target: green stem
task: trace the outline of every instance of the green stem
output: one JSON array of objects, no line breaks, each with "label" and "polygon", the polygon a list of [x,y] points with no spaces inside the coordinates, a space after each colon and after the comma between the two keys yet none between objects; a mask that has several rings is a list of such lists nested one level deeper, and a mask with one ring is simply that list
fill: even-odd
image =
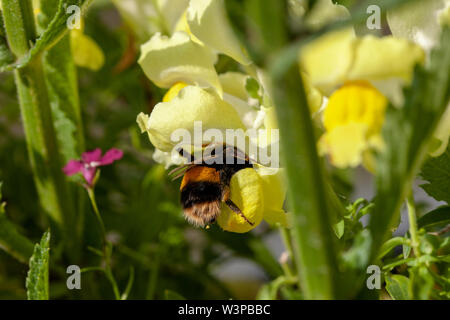
[{"label": "green stem", "polygon": [[96,201],[94,189],[93,187],[88,187],[87,190],[90,201],[94,212],[99,224],[101,231],[103,256],[105,260],[105,266],[103,270],[107,278],[111,284],[113,289],[114,295],[117,300],[121,299],[120,291],[119,291],[117,283],[113,275],[111,265],[111,260],[112,250],[111,245],[108,241],[106,237],[106,231],[103,220],[100,214]]},{"label": "green stem", "polygon": [[106,236],[106,231],[103,220],[98,209],[98,207],[96,201],[94,190],[93,188],[89,187],[87,190],[90,201],[95,215],[99,224],[101,231],[103,247],[104,252],[106,253],[106,245],[107,241]]},{"label": "green stem", "polygon": [[336,297],[338,289],[338,277],[335,242],[330,211],[321,163],[316,150],[315,139],[311,118],[302,81],[296,65],[281,77],[272,77],[277,115],[280,131],[280,149],[286,172],[288,188],[288,201],[293,215],[292,224],[292,240],[295,260],[298,261],[297,268],[299,276],[299,283],[307,299],[331,299]]},{"label": "green stem", "polygon": [[417,222],[416,211],[413,194],[412,191],[407,198],[408,220],[409,218],[409,230],[411,237],[411,245],[413,249],[416,256],[416,257],[420,257],[421,253],[420,252],[419,244],[420,244],[418,235]]},{"label": "green stem", "polygon": [[[294,252],[291,241],[291,235],[289,229],[282,227],[281,226],[280,231],[281,237],[285,246],[287,252],[292,262],[294,269],[297,270],[297,263],[295,260]],[[288,263],[283,264],[282,262],[282,267],[284,272],[286,276],[291,277],[294,275]]]},{"label": "green stem", "polygon": [[[55,222],[61,226],[67,242],[71,246],[74,240],[73,228],[74,212],[71,199],[69,195],[67,182],[62,172],[58,144],[56,137],[46,83],[41,59],[36,59],[25,67],[14,72],[25,133],[30,162],[41,205],[45,211]],[[36,35],[31,0],[2,0],[3,18],[9,47],[17,59],[26,55],[35,41]]]}]

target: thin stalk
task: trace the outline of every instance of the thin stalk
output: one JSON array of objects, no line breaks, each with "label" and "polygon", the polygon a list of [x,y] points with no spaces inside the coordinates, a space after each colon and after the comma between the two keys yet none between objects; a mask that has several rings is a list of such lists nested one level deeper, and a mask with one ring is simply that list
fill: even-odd
[{"label": "thin stalk", "polygon": [[111,284],[113,289],[114,295],[117,300],[120,300],[121,298],[120,292],[116,281],[113,275],[111,265],[111,256],[112,250],[111,245],[108,241],[106,237],[106,231],[103,220],[100,214],[96,201],[94,189],[93,187],[88,187],[87,190],[90,201],[95,215],[99,224],[101,231],[102,245],[103,257],[105,260],[105,265],[103,270],[107,278]]},{"label": "thin stalk", "polygon": [[94,190],[93,188],[87,188],[88,195],[93,209],[95,215],[99,224],[101,230],[102,242],[103,249],[106,254],[106,241],[107,243],[106,235],[106,231],[103,220],[98,209],[98,207],[96,201]]},{"label": "thin stalk", "polygon": [[412,191],[406,200],[408,212],[409,226],[409,230],[411,237],[411,246],[413,249],[416,256],[416,257],[420,257],[421,255],[419,245],[420,244],[418,235],[417,222],[416,211],[413,194]]},{"label": "thin stalk", "polygon": [[[295,260],[294,252],[291,241],[291,235],[289,229],[282,227],[280,230],[281,237],[284,244],[287,252],[292,262],[295,271],[296,269],[297,271],[297,263]],[[283,266],[282,262],[282,267],[286,275],[287,276],[291,277],[295,274],[294,273],[291,269],[288,263],[286,262]]]}]

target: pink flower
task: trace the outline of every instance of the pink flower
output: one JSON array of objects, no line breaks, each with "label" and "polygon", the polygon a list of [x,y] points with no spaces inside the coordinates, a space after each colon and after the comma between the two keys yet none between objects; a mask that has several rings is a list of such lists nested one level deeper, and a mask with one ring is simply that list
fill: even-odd
[{"label": "pink flower", "polygon": [[123,154],[121,150],[113,148],[109,150],[102,156],[101,153],[101,149],[97,148],[97,149],[91,151],[83,152],[81,160],[70,160],[67,164],[63,169],[63,172],[68,176],[70,176],[81,172],[88,185],[88,187],[92,187],[93,181],[96,173],[97,167],[112,164],[113,162],[122,158]]}]

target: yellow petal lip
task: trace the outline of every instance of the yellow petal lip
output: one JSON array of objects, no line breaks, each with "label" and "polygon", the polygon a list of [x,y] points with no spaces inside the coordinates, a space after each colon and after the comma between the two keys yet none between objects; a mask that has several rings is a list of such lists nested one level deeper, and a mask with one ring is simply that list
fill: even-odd
[{"label": "yellow petal lip", "polygon": [[[170,151],[178,142],[171,139],[173,133],[183,128],[190,136],[194,140],[194,128],[196,122],[201,121],[202,130],[213,129],[219,130],[225,138],[225,129],[239,129],[246,130],[238,114],[234,108],[223,100],[211,89],[205,89],[195,86],[186,86],[179,91],[176,97],[167,102],[162,102],[157,104],[145,124],[145,129],[148,133],[151,141],[154,146],[162,151]],[[145,122],[145,118],[141,117],[140,123]],[[212,141],[198,141],[202,143],[208,143]]]},{"label": "yellow petal lip", "polygon": [[379,132],[384,119],[384,115],[387,104],[387,100],[376,88],[366,81],[349,81],[343,86],[331,95],[324,113],[323,123],[327,131],[330,131],[337,127],[350,123],[366,123],[369,134]]},{"label": "yellow petal lip", "polygon": [[324,112],[323,121],[326,132],[320,139],[318,145],[320,154],[325,155],[329,155],[331,163],[337,167],[343,168],[348,167],[354,167],[360,164],[363,159],[363,153],[372,148],[378,149],[382,149],[381,128],[384,120],[385,110],[387,106],[387,100],[376,88],[366,81],[352,81],[347,83],[339,89],[330,97],[326,108]]},{"label": "yellow petal lip", "polygon": [[261,178],[253,168],[246,168],[235,173],[232,177],[230,183],[230,198],[240,209],[248,220],[254,224],[252,225],[245,221],[245,219],[232,211],[224,203],[222,206],[222,210],[217,220],[220,227],[226,231],[240,233],[244,233],[249,231],[259,225],[263,218],[264,204],[263,190]]},{"label": "yellow petal lip", "polygon": [[174,33],[171,37],[164,36],[159,33],[155,34],[149,41],[141,46],[141,55],[138,62],[143,69],[147,77],[151,80],[158,86],[164,88],[169,88],[178,82],[183,82],[192,85],[197,85],[203,87],[213,87],[219,95],[222,95],[222,88],[217,74],[214,67],[215,55],[210,49],[206,47],[193,42],[189,35],[183,31],[179,31]]},{"label": "yellow petal lip", "polygon": [[227,18],[224,5],[223,0],[191,0],[187,12],[187,20],[190,30],[201,42],[219,52],[221,52],[227,55],[244,65],[249,65],[251,61],[242,46],[237,39]]},{"label": "yellow petal lip", "polygon": [[328,154],[330,158],[330,162],[335,166],[339,168],[355,167],[361,164],[363,152],[367,149],[368,145],[366,137],[367,129],[367,125],[363,123],[352,123],[337,127],[323,135],[319,141],[318,146],[320,154]]},{"label": "yellow petal lip", "polygon": [[180,90],[187,86],[187,84],[183,82],[177,82],[167,91],[163,98],[163,102],[168,102],[170,101],[177,96]]},{"label": "yellow petal lip", "polygon": [[70,33],[71,51],[76,65],[82,67],[87,68],[94,71],[98,71],[104,64],[105,59],[104,54],[102,50],[93,39],[86,35],[81,31],[76,29],[72,29]]}]

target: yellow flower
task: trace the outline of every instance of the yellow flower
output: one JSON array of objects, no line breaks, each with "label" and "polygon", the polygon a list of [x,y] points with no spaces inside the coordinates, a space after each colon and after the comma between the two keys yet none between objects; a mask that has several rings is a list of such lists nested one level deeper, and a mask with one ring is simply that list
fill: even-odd
[{"label": "yellow flower", "polygon": [[384,117],[385,109],[387,105],[387,99],[374,87],[368,81],[355,81],[345,83],[342,87],[332,94],[329,100],[323,116],[323,121],[326,132],[319,140],[319,152],[322,154],[328,154],[332,163],[336,166],[341,168],[358,166],[361,163],[364,152],[368,151],[372,148],[381,148],[381,137],[380,132]]},{"label": "yellow flower", "polygon": [[319,90],[329,97],[323,116],[323,123],[325,132],[318,142],[319,152],[323,155],[329,155],[332,164],[341,168],[357,166],[363,162],[369,169],[373,169],[370,160],[370,150],[374,148],[379,150],[382,146],[381,127],[383,122],[388,99],[396,105],[402,100],[401,87],[411,81],[414,67],[417,63],[423,63],[425,56],[424,52],[420,47],[409,41],[389,36],[379,38],[371,35],[356,37],[352,27],[328,33],[305,46],[300,54],[300,65],[301,71],[307,74],[311,85]]},{"label": "yellow flower", "polygon": [[[202,120],[202,130],[211,129],[218,129],[223,132],[227,129],[246,129],[247,108],[243,107],[238,112],[239,106],[233,106],[220,98],[214,90],[204,89],[181,82],[177,82],[169,89],[164,97],[162,102],[156,105],[150,116],[141,113],[137,120],[142,132],[147,132],[150,140],[157,149],[156,153],[159,159],[164,159],[175,163],[177,159],[170,158],[169,154],[176,144],[171,138],[172,132],[179,128],[187,129],[193,137],[194,129],[194,122]],[[217,221],[224,230],[239,233],[246,232],[257,226],[263,219],[272,225],[278,224],[286,226],[287,222],[286,213],[282,210],[286,192],[281,176],[281,170],[268,168],[256,164],[254,169],[250,168],[238,171],[232,178],[230,184],[230,193],[231,199],[254,225],[250,225],[241,217],[232,211],[226,206],[222,206],[222,211]],[[230,81],[230,79],[239,80],[244,84],[242,74],[234,73],[220,77],[224,80],[223,87],[237,95],[234,99],[245,98],[244,91],[237,86],[238,81]],[[202,140],[202,145],[212,141]],[[231,95],[225,92],[224,96]]]},{"label": "yellow flower", "polygon": [[93,39],[85,34],[84,34],[82,30],[74,29],[70,32],[71,51],[74,61],[77,66],[87,68],[94,71],[98,71],[104,64],[105,57],[103,51]]}]

